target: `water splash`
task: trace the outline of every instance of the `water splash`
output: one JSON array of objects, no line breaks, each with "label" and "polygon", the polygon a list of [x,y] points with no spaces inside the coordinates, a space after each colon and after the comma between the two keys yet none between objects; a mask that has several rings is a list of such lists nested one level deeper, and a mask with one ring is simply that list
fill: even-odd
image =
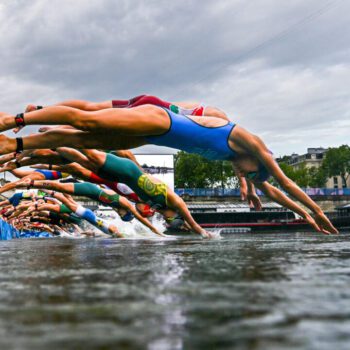
[{"label": "water splash", "polygon": [[[98,215],[100,216],[117,226],[118,230],[123,233],[124,238],[129,239],[156,239],[173,238],[173,236],[162,237],[153,233],[150,229],[142,224],[142,223],[135,219],[130,222],[126,222],[121,220],[120,216],[113,212],[109,212],[102,215]],[[155,214],[151,221],[152,225],[160,232],[163,233],[166,229],[164,222],[160,215]]]},{"label": "water splash", "polygon": [[216,230],[209,231],[211,236],[210,239],[215,240],[219,240],[223,238],[221,235],[221,234],[223,231],[223,229],[214,229]]}]

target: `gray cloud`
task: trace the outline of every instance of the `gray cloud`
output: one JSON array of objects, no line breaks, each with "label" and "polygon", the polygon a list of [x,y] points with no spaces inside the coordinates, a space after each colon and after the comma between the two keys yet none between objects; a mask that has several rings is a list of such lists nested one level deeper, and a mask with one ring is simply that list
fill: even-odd
[{"label": "gray cloud", "polygon": [[1,95],[0,100],[2,110],[17,112],[30,102],[46,104],[69,98],[81,98],[93,100],[103,100],[120,97],[129,97],[145,92],[159,95],[167,99],[197,99],[220,107],[228,112],[232,119],[262,136],[276,153],[302,152],[309,146],[330,146],[348,142],[349,118],[349,91],[348,84],[350,73],[348,44],[350,37],[348,26],[349,3],[344,1],[297,0],[286,4],[276,0],[246,1],[161,1],[63,0],[35,0],[31,1],[7,1],[0,4],[0,54],[2,74],[0,80]]}]

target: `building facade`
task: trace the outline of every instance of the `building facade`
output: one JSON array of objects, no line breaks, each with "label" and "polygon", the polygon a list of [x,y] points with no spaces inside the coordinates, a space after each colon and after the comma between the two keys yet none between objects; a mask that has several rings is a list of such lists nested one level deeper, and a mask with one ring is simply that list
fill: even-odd
[{"label": "building facade", "polygon": [[[320,147],[318,148],[308,148],[307,153],[300,155],[294,153],[290,156],[284,158],[283,161],[290,165],[295,169],[300,169],[301,167],[305,167],[309,169],[313,167],[318,168],[320,167],[322,163],[326,153],[328,149]],[[335,177],[328,178],[325,187],[328,188],[350,188],[350,177],[349,175],[346,182],[342,181],[344,180],[339,176],[333,176]]]}]

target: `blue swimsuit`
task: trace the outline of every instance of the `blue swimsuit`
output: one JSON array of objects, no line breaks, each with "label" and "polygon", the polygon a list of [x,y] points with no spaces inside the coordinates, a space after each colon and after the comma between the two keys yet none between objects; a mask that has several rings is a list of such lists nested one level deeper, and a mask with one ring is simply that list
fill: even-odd
[{"label": "blue swimsuit", "polygon": [[171,124],[169,130],[165,133],[161,135],[151,136],[147,136],[146,139],[149,143],[162,146],[166,146],[182,150],[191,153],[196,153],[206,158],[214,160],[228,160],[234,158],[236,154],[229,146],[228,141],[231,132],[235,125],[234,123],[230,122],[222,126],[216,127],[206,127],[197,123],[190,118],[182,115],[177,114],[169,110],[165,109],[169,116]]},{"label": "blue swimsuit", "polygon": [[40,173],[45,176],[45,180],[53,180],[60,179],[68,176],[66,175],[68,174],[63,173],[59,171],[47,170],[37,169],[34,171]]}]

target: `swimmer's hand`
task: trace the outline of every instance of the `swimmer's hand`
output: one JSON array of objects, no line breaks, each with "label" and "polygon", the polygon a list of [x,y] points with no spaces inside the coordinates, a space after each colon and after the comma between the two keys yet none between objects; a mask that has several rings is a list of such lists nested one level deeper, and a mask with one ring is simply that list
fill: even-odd
[{"label": "swimmer's hand", "polygon": [[244,177],[239,177],[240,183],[240,192],[241,200],[243,201],[247,200],[248,204],[250,208],[254,208],[256,211],[260,211],[262,209],[262,205],[260,199],[256,194],[254,185],[250,182],[249,181],[249,185]]},{"label": "swimmer's hand", "polygon": [[124,234],[120,232],[119,231],[115,224],[110,224],[108,228],[108,230],[112,236],[112,237],[123,238],[124,238]]},{"label": "swimmer's hand", "polygon": [[214,237],[214,235],[210,232],[207,231],[203,229],[200,234],[201,234],[202,238],[209,239],[215,238]]},{"label": "swimmer's hand", "polygon": [[320,231],[326,234],[336,234],[340,233],[338,231],[333,225],[327,217],[322,211],[321,213],[315,214],[314,219],[315,217],[315,221],[320,229]]},{"label": "swimmer's hand", "polygon": [[260,199],[255,192],[250,192],[247,194],[247,198],[248,204],[250,208],[254,208],[257,211],[261,211],[262,209],[262,205]]},{"label": "swimmer's hand", "polygon": [[152,229],[152,232],[161,237],[168,237],[168,236],[160,232],[156,229]]},{"label": "swimmer's hand", "polygon": [[321,232],[322,231],[320,227],[319,227],[315,221],[312,216],[306,213],[303,217],[306,222],[314,228],[317,232]]}]

